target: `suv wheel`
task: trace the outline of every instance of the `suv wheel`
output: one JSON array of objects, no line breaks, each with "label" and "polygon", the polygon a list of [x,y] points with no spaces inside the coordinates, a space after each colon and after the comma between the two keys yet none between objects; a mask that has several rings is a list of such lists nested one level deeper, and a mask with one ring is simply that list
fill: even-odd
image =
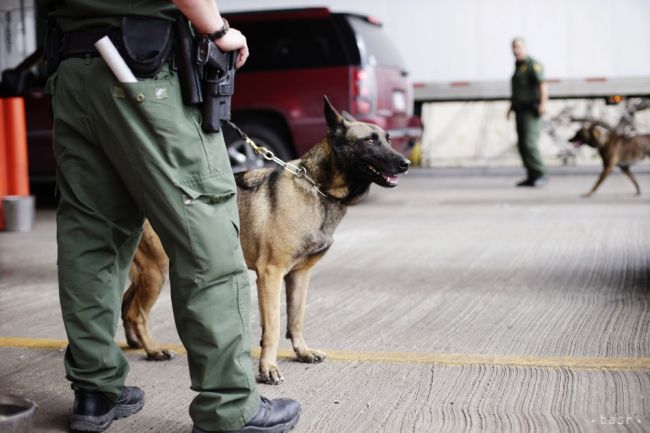
[{"label": "suv wheel", "polygon": [[[227,144],[227,150],[233,170],[233,172],[237,172],[259,168],[266,166],[271,166],[273,163],[256,154],[252,147],[243,140],[231,128],[225,127],[225,140]],[[292,158],[288,143],[273,129],[267,126],[250,123],[242,123],[239,127],[259,146],[269,149],[279,158],[286,161]]]}]

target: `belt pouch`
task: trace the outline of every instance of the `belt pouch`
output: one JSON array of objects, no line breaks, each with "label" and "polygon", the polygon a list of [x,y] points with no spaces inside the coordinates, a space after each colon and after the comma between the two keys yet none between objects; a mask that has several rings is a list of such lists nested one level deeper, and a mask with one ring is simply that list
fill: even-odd
[{"label": "belt pouch", "polygon": [[132,16],[127,16],[122,18],[122,42],[124,47],[125,61],[137,78],[151,78],[160,72],[170,53],[173,41],[172,32],[172,21]]}]

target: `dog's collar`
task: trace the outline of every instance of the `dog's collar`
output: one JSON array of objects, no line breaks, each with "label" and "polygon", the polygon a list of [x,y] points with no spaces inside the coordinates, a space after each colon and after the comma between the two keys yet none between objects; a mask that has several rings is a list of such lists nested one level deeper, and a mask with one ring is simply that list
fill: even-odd
[{"label": "dog's collar", "polygon": [[319,195],[331,201],[340,206],[344,205],[343,204],[340,198],[338,198],[328,193],[323,191],[318,183],[310,177],[305,166],[301,162],[299,165],[299,170],[296,172],[292,172],[296,178],[300,178],[304,179],[309,182]]}]

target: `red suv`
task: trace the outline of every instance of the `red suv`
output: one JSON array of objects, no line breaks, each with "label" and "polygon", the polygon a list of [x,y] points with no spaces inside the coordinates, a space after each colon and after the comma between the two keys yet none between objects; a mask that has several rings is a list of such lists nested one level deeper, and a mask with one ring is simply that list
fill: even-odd
[{"label": "red suv", "polygon": [[[251,54],[246,64],[236,75],[236,89],[232,108],[233,120],[259,144],[269,147],[279,156],[286,159],[301,155],[324,136],[325,126],[322,109],[322,96],[327,95],[337,109],[347,111],[358,119],[376,124],[389,132],[395,149],[404,152],[421,136],[421,125],[418,118],[413,117],[412,87],[400,55],[381,28],[381,23],[372,17],[343,13],[332,13],[327,7],[301,9],[257,11],[225,14],[231,25],[240,30],[247,38]],[[261,164],[241,140],[225,128],[230,156],[235,169],[251,168]]]}]

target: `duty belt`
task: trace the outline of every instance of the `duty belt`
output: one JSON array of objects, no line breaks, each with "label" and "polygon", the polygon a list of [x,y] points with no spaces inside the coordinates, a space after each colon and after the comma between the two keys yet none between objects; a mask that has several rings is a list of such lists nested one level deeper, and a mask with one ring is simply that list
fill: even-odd
[{"label": "duty belt", "polygon": [[74,58],[99,57],[99,54],[94,45],[100,39],[105,36],[109,37],[122,56],[124,56],[124,50],[122,42],[122,33],[121,28],[115,27],[97,28],[88,30],[67,32],[63,34],[61,41],[60,55],[61,59]]},{"label": "duty belt", "polygon": [[99,39],[108,36],[136,77],[141,78],[151,78],[160,72],[165,63],[169,63],[173,59],[174,36],[173,21],[131,16],[124,16],[120,27],[104,27],[63,33],[60,43],[59,54],[60,59],[73,58],[97,57],[99,54],[94,45]]}]

